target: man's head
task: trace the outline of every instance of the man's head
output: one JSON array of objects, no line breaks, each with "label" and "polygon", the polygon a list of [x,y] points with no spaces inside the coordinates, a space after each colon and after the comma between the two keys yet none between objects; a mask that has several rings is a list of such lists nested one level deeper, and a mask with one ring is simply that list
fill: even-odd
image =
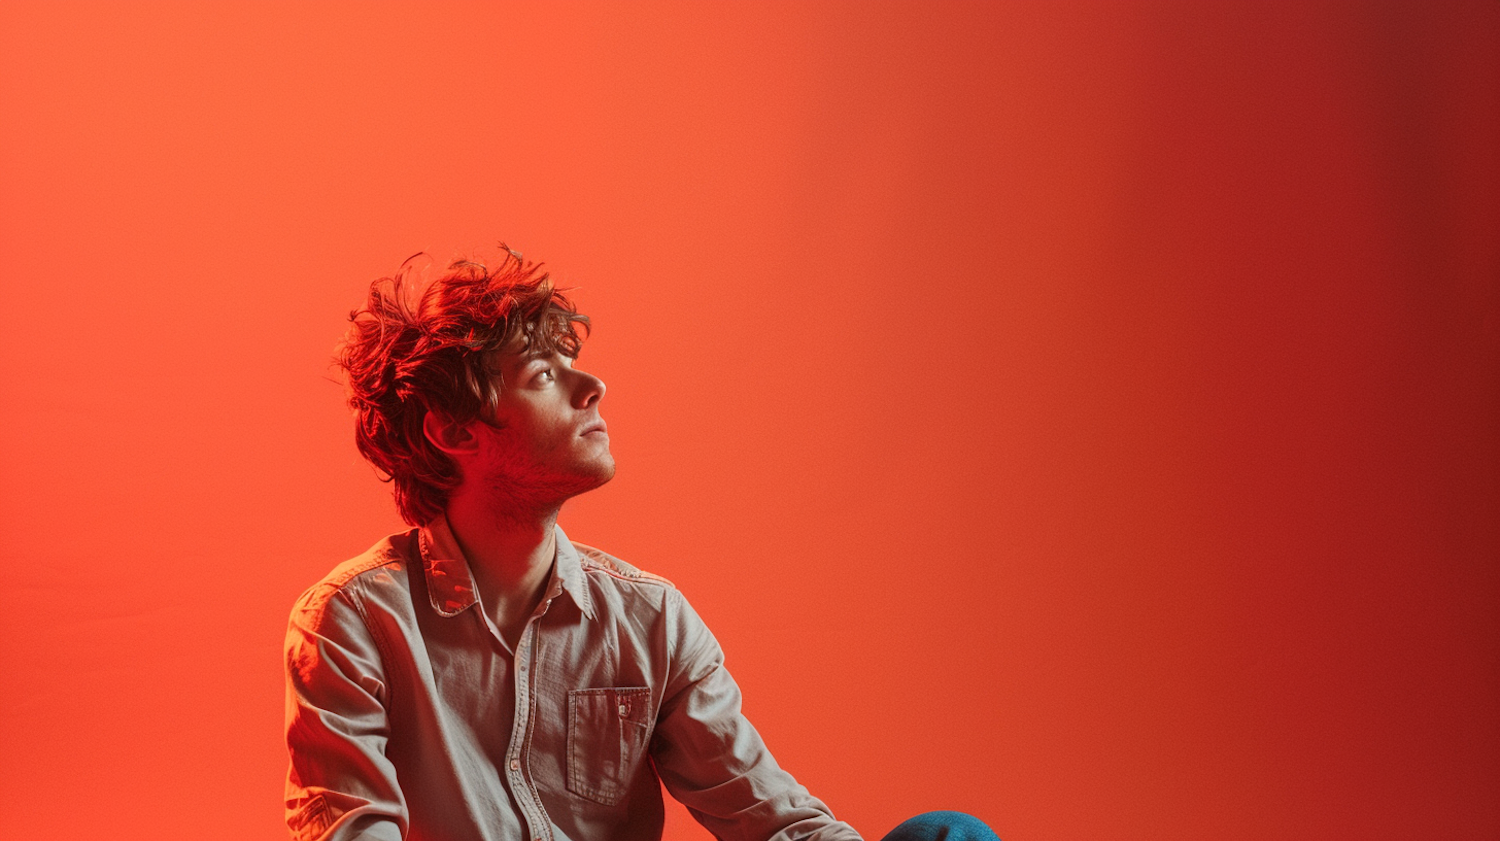
[{"label": "man's head", "polygon": [[422,278],[431,261],[424,254],[408,259],[395,276],[374,281],[365,307],[350,314],[352,325],[336,357],[348,378],[350,404],[356,414],[356,441],[359,451],[392,481],[398,510],[408,523],[421,526],[443,512],[454,490],[481,482],[489,494],[524,502],[557,495],[557,502],[607,481],[615,469],[597,410],[604,383],[572,366],[583,341],[575,326],[589,323],[540,268],[506,249],[491,267],[477,261],[458,261],[431,282]]}]

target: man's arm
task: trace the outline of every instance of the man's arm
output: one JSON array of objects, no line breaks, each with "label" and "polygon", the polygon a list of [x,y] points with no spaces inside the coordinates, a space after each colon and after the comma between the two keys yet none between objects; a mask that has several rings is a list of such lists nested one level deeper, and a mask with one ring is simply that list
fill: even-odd
[{"label": "man's arm", "polygon": [[406,834],[407,812],[393,766],[385,756],[388,727],[385,703],[387,687],[378,648],[355,603],[345,591],[324,583],[308,591],[298,601],[291,615],[285,646],[287,678],[286,738],[291,757],[286,793],[287,817],[294,841],[401,841]]},{"label": "man's arm", "polygon": [[859,841],[860,837],[850,825],[837,821],[826,806],[777,765],[755,729],[741,712],[741,692],[723,665],[723,652],[705,625],[677,590],[668,590],[668,642],[672,666],[652,745],[653,761],[669,792],[721,841],[786,841],[793,838],[811,841]]}]

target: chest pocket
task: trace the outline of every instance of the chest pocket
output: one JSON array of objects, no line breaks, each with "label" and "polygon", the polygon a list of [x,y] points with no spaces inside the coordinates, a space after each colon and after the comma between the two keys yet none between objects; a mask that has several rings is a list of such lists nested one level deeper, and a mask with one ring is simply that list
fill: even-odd
[{"label": "chest pocket", "polygon": [[605,805],[615,806],[626,793],[646,754],[651,730],[650,690],[645,687],[614,687],[568,691],[567,763],[567,788],[573,793]]}]

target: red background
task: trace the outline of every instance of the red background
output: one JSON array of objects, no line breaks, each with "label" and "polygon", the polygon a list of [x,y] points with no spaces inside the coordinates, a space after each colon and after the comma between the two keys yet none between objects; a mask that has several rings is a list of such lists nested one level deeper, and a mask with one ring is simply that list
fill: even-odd
[{"label": "red background", "polygon": [[[279,4],[10,2],[0,7],[0,333],[4,562],[0,566],[0,838],[265,839],[283,836],[280,643],[289,604],[304,587],[399,524],[386,492],[356,455],[330,352],[366,285],[420,249],[445,257],[505,240],[570,284],[598,327],[582,362],[604,378],[619,478],[563,511],[569,534],[676,580],[719,634],[754,718],[782,763],[871,839],[924,808],[970,809],[1011,840],[1039,838],[1481,838],[1500,834],[1500,5],[1477,3]],[[697,837],[675,814],[670,837]]]}]

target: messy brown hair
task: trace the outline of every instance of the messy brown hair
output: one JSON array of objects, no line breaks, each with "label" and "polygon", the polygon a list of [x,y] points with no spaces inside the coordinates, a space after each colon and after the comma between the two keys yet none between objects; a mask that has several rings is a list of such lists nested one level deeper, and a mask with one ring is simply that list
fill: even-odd
[{"label": "messy brown hair", "polygon": [[423,280],[434,262],[424,252],[406,260],[395,275],[373,281],[365,307],[350,313],[351,326],[338,349],[336,363],[347,376],[349,403],[356,417],[355,439],[359,452],[392,484],[396,505],[404,521],[422,526],[443,512],[450,493],[462,480],[457,463],[427,440],[422,427],[427,412],[436,411],[457,424],[492,418],[502,388],[492,366],[494,355],[520,337],[527,352],[578,354],[589,323],[537,263],[524,262],[521,255],[502,245],[503,252],[493,270],[477,258],[458,260],[432,281]]}]

